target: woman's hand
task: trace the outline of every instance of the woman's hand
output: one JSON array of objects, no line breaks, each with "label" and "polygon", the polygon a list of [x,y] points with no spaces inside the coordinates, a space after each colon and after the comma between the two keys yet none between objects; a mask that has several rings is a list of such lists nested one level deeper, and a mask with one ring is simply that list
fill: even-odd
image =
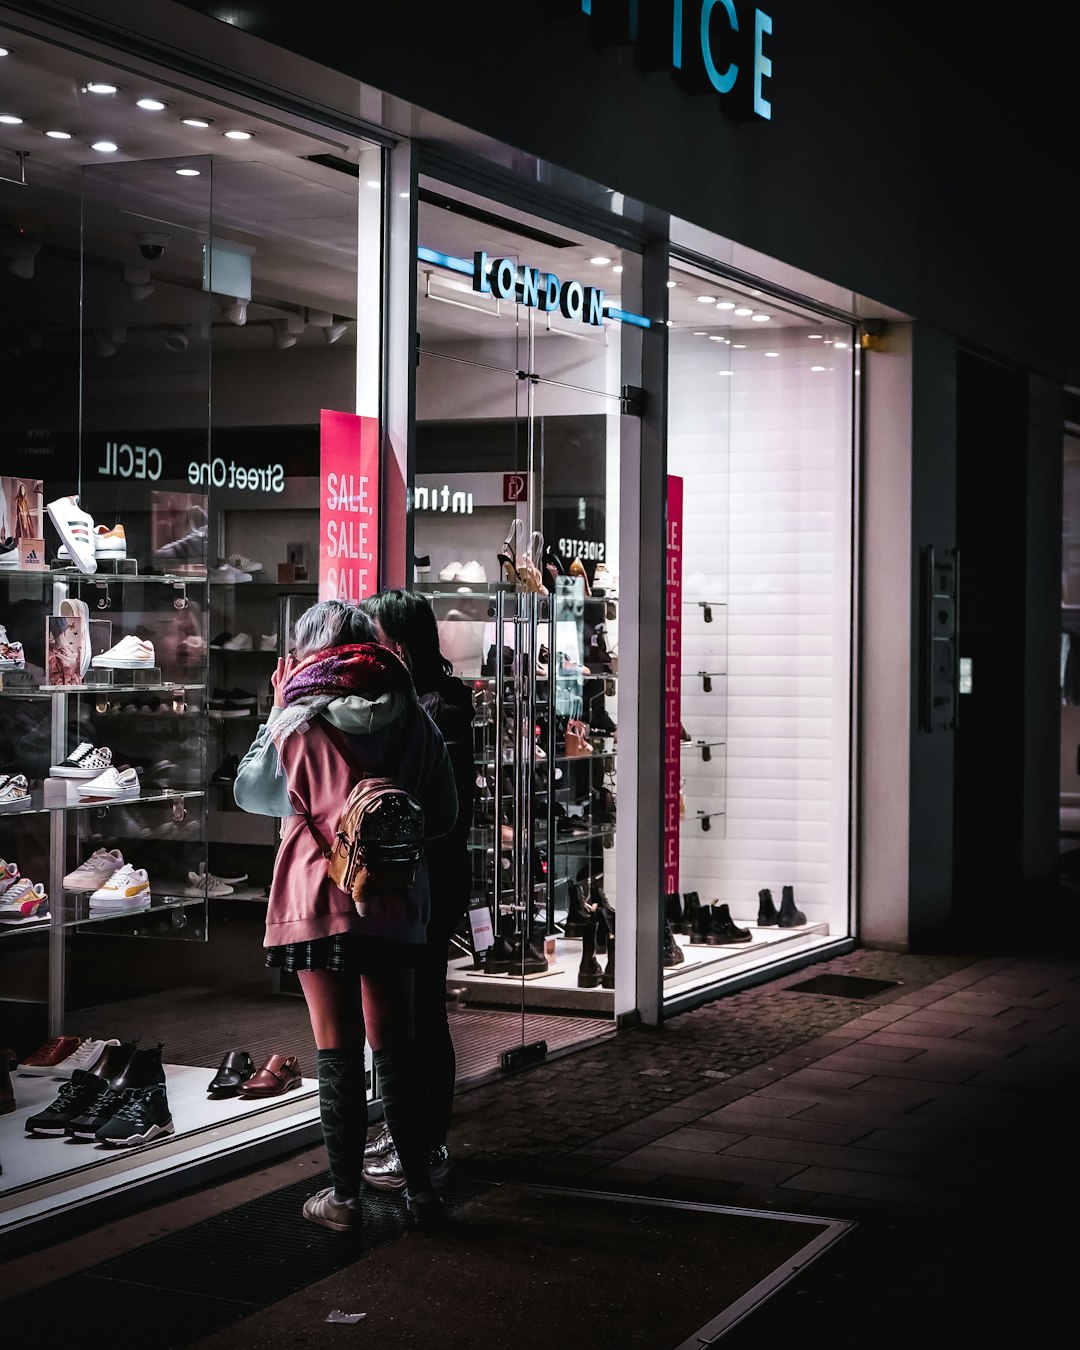
[{"label": "woman's hand", "polygon": [[271,682],[274,692],[274,707],[284,707],[284,688],[294,671],[296,663],[291,653],[283,658],[278,658],[276,669],[271,677]]}]

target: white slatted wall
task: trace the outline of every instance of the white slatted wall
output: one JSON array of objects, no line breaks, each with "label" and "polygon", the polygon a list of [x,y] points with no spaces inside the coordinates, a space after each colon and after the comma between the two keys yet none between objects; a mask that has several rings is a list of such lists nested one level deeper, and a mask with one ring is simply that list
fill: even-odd
[{"label": "white slatted wall", "polygon": [[[727,741],[706,764],[695,750],[682,753],[687,817],[682,827],[680,889],[730,903],[735,919],[754,920],[759,888],[770,887],[779,906],[783,884],[794,885],[796,903],[812,922],[828,922],[830,934],[847,932],[848,892],[852,474],[852,353],[808,342],[806,327],[747,333],[743,352],[677,330],[670,335],[669,470],[685,478],[682,722],[692,737]],[[692,673],[700,669],[728,672],[708,694]],[[695,811],[724,810],[706,834],[694,820]],[[728,602],[704,624],[697,598]],[[816,362],[833,369],[810,372]]]}]

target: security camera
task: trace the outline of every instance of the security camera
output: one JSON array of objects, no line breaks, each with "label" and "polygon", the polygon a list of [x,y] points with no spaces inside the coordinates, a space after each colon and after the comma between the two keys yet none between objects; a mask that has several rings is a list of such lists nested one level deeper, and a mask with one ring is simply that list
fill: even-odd
[{"label": "security camera", "polygon": [[149,261],[156,261],[162,256],[171,239],[171,235],[167,233],[140,233],[135,236],[142,257]]}]

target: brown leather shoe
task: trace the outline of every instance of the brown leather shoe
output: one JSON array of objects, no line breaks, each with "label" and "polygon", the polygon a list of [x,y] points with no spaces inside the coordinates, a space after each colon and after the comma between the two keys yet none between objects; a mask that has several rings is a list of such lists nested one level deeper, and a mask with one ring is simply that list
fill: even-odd
[{"label": "brown leather shoe", "polygon": [[298,1057],[272,1054],[252,1076],[239,1085],[239,1096],[244,1097],[264,1097],[277,1095],[301,1086],[302,1077]]}]

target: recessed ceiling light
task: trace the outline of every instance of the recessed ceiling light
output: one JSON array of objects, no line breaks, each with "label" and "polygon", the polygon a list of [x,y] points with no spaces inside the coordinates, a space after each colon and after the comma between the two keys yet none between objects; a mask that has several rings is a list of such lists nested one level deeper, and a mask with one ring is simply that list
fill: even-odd
[{"label": "recessed ceiling light", "polygon": [[4,114],[0,116],[0,124],[9,125],[20,125],[24,123],[24,118],[11,114]]},{"label": "recessed ceiling light", "polygon": [[825,367],[820,365],[815,365],[810,368],[812,372],[821,372],[825,370]]},{"label": "recessed ceiling light", "polygon": [[398,194],[400,199],[408,199],[411,194],[407,191],[403,191]]},{"label": "recessed ceiling light", "polygon": [[10,55],[10,49],[5,47],[0,47],[0,58]]},{"label": "recessed ceiling light", "polygon": [[241,130],[230,130],[223,133],[226,138],[239,141],[245,141],[251,139],[253,134],[247,131]]},{"label": "recessed ceiling light", "polygon": [[707,336],[706,330],[695,330],[693,335],[698,336]]},{"label": "recessed ceiling light", "polygon": [[674,288],[679,284],[671,279],[667,283],[668,288]]},{"label": "recessed ceiling light", "polygon": [[120,86],[111,82],[105,81],[90,81],[84,87],[85,91],[92,94],[101,95],[112,95],[118,93]]},{"label": "recessed ceiling light", "polygon": [[201,171],[194,168],[187,167],[183,168],[180,168],[175,171],[178,176],[191,177],[200,176]]},{"label": "recessed ceiling light", "polygon": [[621,274],[624,270],[623,265],[617,264],[613,265],[611,269],[613,273],[617,274]]},{"label": "recessed ceiling light", "polygon": [[381,185],[380,180],[366,180],[365,185],[367,188],[378,189]]},{"label": "recessed ceiling light", "polygon": [[808,340],[823,340],[823,335],[819,333],[813,333],[808,335]]},{"label": "recessed ceiling light", "polygon": [[718,309],[728,311],[735,309],[735,303],[730,301],[720,301],[716,304]]},{"label": "recessed ceiling light", "polygon": [[715,334],[709,336],[709,340],[720,342],[722,342],[726,339],[721,335]]},{"label": "recessed ceiling light", "polygon": [[92,149],[101,153],[112,153],[118,151],[118,145],[112,141],[104,140],[96,141],[91,144]]},{"label": "recessed ceiling light", "polygon": [[670,320],[665,321],[667,327],[671,328],[675,326],[674,321]]},{"label": "recessed ceiling light", "polygon": [[760,313],[752,315],[752,321],[761,323],[770,321],[771,316],[767,314]]},{"label": "recessed ceiling light", "polygon": [[834,345],[834,349],[839,350],[846,350],[848,346],[847,342],[836,341]]},{"label": "recessed ceiling light", "polygon": [[763,354],[767,357],[772,358],[778,357],[780,353],[773,351],[767,351]]},{"label": "recessed ceiling light", "polygon": [[143,110],[152,111],[163,111],[168,107],[167,103],[159,99],[149,97],[136,99],[136,106]]},{"label": "recessed ceiling light", "polygon": [[603,255],[598,255],[589,259],[591,265],[604,266],[611,264],[611,258]]},{"label": "recessed ceiling light", "polygon": [[738,343],[732,343],[733,349],[746,349],[746,344]]},{"label": "recessed ceiling light", "polygon": [[732,376],[733,372],[729,369],[725,369],[717,372],[720,376]]},{"label": "recessed ceiling light", "polygon": [[698,302],[706,304],[716,304],[716,296],[706,294],[697,296],[696,298]]},{"label": "recessed ceiling light", "polygon": [[745,317],[753,314],[752,308],[743,306],[745,307],[739,307],[734,309],[735,316]]},{"label": "recessed ceiling light", "polygon": [[63,140],[72,139],[72,133],[57,129],[45,131],[47,137],[59,140]]},{"label": "recessed ceiling light", "polygon": [[187,126],[200,129],[207,129],[212,123],[212,119],[196,117],[187,117],[181,119],[182,123]]}]

